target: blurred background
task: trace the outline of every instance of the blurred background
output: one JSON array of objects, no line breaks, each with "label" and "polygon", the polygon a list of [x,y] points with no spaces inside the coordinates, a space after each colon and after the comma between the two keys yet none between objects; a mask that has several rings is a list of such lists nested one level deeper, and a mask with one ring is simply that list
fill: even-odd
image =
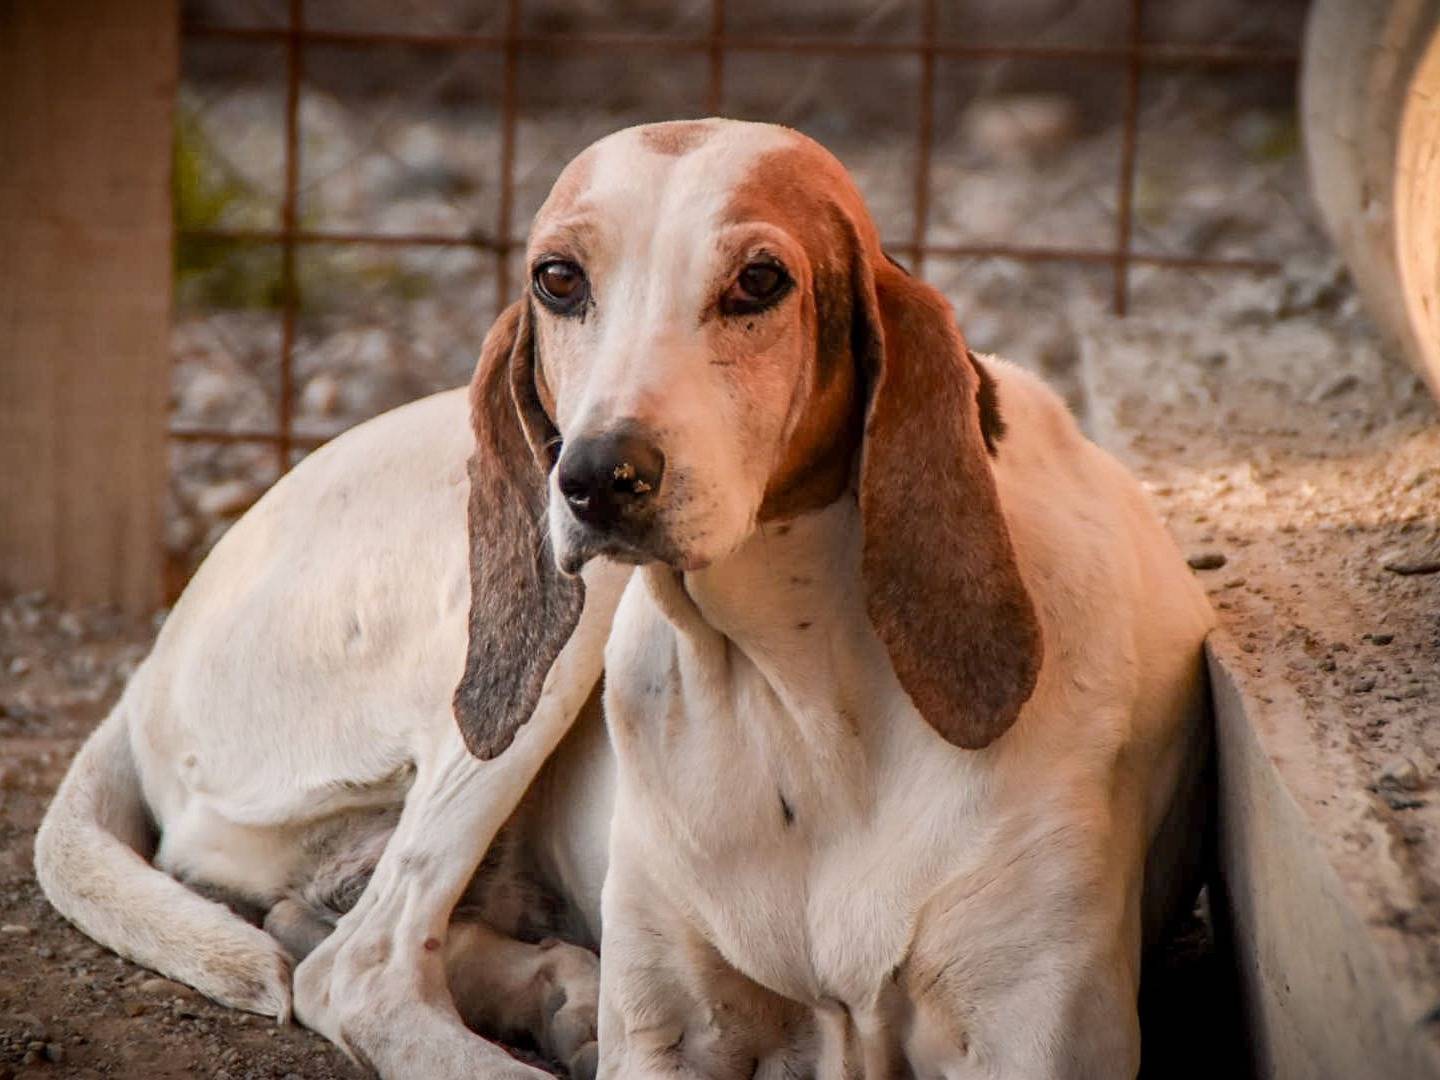
[{"label": "blurred background", "polygon": [[487,326],[522,284],[520,261],[529,221],[563,164],[596,137],[636,122],[717,114],[789,124],[824,142],[854,172],[892,253],[946,291],[972,344],[1041,371],[1079,402],[1077,326],[1131,312],[1153,315],[1254,302],[1256,281],[1295,268],[1310,289],[1326,290],[1340,270],[1307,199],[1294,96],[1305,3],[1295,0],[1146,3],[1139,0],[464,0],[443,4],[381,0],[192,0],[185,3],[174,153],[175,273],[171,473],[165,541],[172,597],[219,535],[286,468],[342,429],[411,398],[466,381]]}]

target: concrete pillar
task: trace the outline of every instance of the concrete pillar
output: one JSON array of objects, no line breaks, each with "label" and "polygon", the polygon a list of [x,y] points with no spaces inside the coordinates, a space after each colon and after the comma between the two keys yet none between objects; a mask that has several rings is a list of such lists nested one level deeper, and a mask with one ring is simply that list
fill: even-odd
[{"label": "concrete pillar", "polygon": [[171,286],[170,166],[173,104],[178,72],[178,12],[174,0],[0,0],[0,586],[44,590],[67,602],[112,602],[134,612],[152,608],[161,600],[161,517],[165,480]]}]

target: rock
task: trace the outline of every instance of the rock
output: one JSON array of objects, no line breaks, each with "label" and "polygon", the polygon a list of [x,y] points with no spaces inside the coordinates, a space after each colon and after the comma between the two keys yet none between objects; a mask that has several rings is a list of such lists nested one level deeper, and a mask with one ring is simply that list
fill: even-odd
[{"label": "rock", "polygon": [[43,1049],[43,1053],[46,1060],[53,1064],[62,1064],[65,1060],[65,1050],[59,1043],[47,1043]]},{"label": "rock", "polygon": [[186,999],[194,999],[194,992],[190,988],[178,982],[161,977],[149,977],[140,982],[137,987],[138,991],[145,994],[160,997],[170,997]]},{"label": "rock", "polygon": [[1393,633],[1385,632],[1380,633],[1374,633],[1367,635],[1369,640],[1373,644],[1382,646],[1390,644],[1394,641],[1394,637]]},{"label": "rock", "polygon": [[342,388],[338,379],[330,372],[322,372],[308,382],[301,396],[300,409],[302,413],[328,417],[335,415],[341,402]]},{"label": "rock", "polygon": [[196,497],[196,508],[205,517],[213,518],[237,515],[246,509],[258,498],[259,492],[249,480],[242,478],[234,478],[209,485],[203,488]]},{"label": "rock", "polygon": [[1310,399],[1313,404],[1335,399],[1356,388],[1359,384],[1359,377],[1354,372],[1344,372],[1331,380],[1318,386]]},{"label": "rock", "polygon": [[76,613],[67,611],[61,614],[57,621],[57,627],[64,636],[73,640],[79,640],[84,634],[84,625]]},{"label": "rock", "polygon": [[179,395],[179,414],[190,420],[214,422],[230,419],[236,396],[236,380],[231,376],[213,369],[198,370],[188,381]]},{"label": "rock", "polygon": [[1064,95],[1036,93],[995,96],[977,100],[967,108],[962,122],[966,139],[979,150],[1001,161],[1024,162],[1055,152],[1074,137],[1078,118],[1075,102]]},{"label": "rock", "polygon": [[1393,552],[1382,558],[1382,565],[1385,570],[1401,575],[1426,575],[1440,572],[1440,555],[1427,555],[1413,556]]},{"label": "rock", "polygon": [[8,666],[8,671],[11,677],[17,678],[21,678],[28,674],[32,668],[32,663],[28,658],[16,656],[12,659]]},{"label": "rock", "polygon": [[5,924],[0,926],[0,933],[9,936],[27,936],[32,932],[29,927],[21,924]]},{"label": "rock", "polygon": [[1412,791],[1418,790],[1425,784],[1417,764],[1409,757],[1401,756],[1386,763],[1378,777],[1378,786],[1389,790]]},{"label": "rock", "polygon": [[1354,694],[1363,694],[1372,691],[1376,685],[1376,677],[1367,675],[1358,678],[1353,682],[1350,688],[1350,692]]},{"label": "rock", "polygon": [[1218,569],[1226,566],[1227,558],[1223,553],[1211,551],[1192,554],[1187,559],[1188,564],[1193,570],[1202,571]]}]

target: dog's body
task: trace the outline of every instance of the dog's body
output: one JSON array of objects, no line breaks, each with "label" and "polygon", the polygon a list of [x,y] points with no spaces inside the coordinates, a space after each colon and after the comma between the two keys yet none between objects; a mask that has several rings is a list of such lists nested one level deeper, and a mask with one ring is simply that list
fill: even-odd
[{"label": "dog's body", "polygon": [[[528,1033],[580,1073],[594,1068],[596,1009],[602,1076],[1128,1076],[1139,1062],[1135,1002],[1142,938],[1194,895],[1206,736],[1199,646],[1211,620],[1205,599],[1132,478],[1082,437],[1056,397],[1018,368],[969,358],[925,289],[878,262],[872,227],[846,202],[844,218],[799,205],[772,161],[799,137],[745,124],[657,126],[613,137],[572,165],[537,222],[531,259],[563,295],[510,309],[491,333],[470,399],[478,445],[456,391],[375,419],[308,458],[227,535],[193,582],[116,709],[78,757],[37,842],[37,870],[55,905],[101,942],[237,1006],[284,1016],[291,1004],[287,951],[304,958],[294,977],[295,1013],[386,1075],[536,1076],[463,1028]],[[683,270],[732,248],[747,260],[743,306],[686,296]],[[627,444],[625,459],[575,480],[588,438],[615,429],[658,432],[655,451]],[[663,228],[669,202],[697,203],[729,225],[713,248]],[[147,866],[147,819],[158,827],[157,867],[263,913],[268,935]],[[783,390],[784,366],[838,348],[856,361]],[[619,360],[639,354],[698,364],[678,402],[662,394],[668,370]],[[668,194],[652,210],[613,204],[638,169]],[[749,303],[772,282],[749,254],[760,243],[789,280],[765,307]],[[734,209],[747,169],[768,177],[761,203]],[[610,740],[587,702],[602,668]],[[809,214],[835,251],[813,246],[791,219]],[[585,589],[557,574],[541,540],[547,532],[558,563],[584,572]],[[585,947],[604,941],[600,1001]],[[650,317],[615,334],[619,302]],[[923,395],[899,397],[933,359]],[[603,523],[594,500],[624,500]],[[737,374],[737,349],[760,357]],[[587,295],[568,301],[580,268]]]}]

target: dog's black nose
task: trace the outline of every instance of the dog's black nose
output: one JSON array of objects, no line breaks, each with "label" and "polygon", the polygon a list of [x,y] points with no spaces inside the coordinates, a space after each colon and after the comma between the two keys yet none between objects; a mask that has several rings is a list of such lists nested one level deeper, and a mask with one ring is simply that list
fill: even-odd
[{"label": "dog's black nose", "polygon": [[599,529],[611,529],[628,513],[632,513],[646,504],[659,488],[665,464],[664,454],[649,441],[630,431],[577,440],[567,444],[559,465],[558,486],[570,509],[579,520]]}]

